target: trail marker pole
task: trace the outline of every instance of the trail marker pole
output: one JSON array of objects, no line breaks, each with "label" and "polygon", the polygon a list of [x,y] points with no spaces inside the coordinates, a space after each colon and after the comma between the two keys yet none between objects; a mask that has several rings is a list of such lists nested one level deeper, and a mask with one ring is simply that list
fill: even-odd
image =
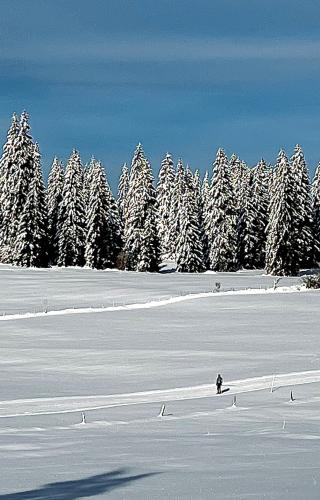
[{"label": "trail marker pole", "polygon": [[271,386],[270,391],[271,394],[273,391],[275,379],[275,375],[273,375]]},{"label": "trail marker pole", "polygon": [[160,412],[158,416],[159,417],[163,417],[164,415],[165,409],[165,405],[164,403],[161,407]]},{"label": "trail marker pole", "polygon": [[286,425],[286,421],[284,420],[283,419],[283,424],[282,429],[284,430]]}]

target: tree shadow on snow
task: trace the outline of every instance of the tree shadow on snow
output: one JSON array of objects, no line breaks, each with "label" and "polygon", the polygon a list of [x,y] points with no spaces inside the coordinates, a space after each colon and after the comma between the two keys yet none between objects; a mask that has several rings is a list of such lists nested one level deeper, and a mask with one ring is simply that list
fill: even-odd
[{"label": "tree shadow on snow", "polygon": [[119,469],[111,472],[97,475],[78,480],[66,481],[47,484],[37,489],[14,493],[0,495],[0,500],[73,500],[84,497],[89,497],[108,492],[116,488],[124,486],[130,482],[149,477],[157,473],[149,473],[134,475],[128,475],[126,469]]}]

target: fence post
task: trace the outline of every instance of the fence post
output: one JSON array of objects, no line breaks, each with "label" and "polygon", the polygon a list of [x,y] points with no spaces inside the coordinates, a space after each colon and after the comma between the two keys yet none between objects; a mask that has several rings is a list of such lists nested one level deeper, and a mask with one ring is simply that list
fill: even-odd
[{"label": "fence post", "polygon": [[273,375],[271,386],[270,391],[271,394],[273,391],[275,379],[275,375]]}]

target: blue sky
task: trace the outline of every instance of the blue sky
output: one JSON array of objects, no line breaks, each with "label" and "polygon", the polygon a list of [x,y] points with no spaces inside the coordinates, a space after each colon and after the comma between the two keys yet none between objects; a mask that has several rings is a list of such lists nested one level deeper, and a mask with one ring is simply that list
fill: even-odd
[{"label": "blue sky", "polygon": [[33,137],[40,143],[45,173],[55,154],[65,161],[74,146],[79,149],[84,162],[93,155],[104,162],[111,184],[115,187],[122,163],[130,160],[136,144],[141,141],[155,171],[159,168],[161,157],[168,151],[203,172],[210,168],[217,147],[224,147],[229,155],[234,151],[250,164],[255,164],[262,155],[272,163],[280,147],[285,148],[290,155],[296,142],[302,143],[311,171],[320,159],[320,36],[319,32],[320,2],[307,0],[170,0],[1,0],[0,36],[0,129],[3,143],[12,113],[26,109],[30,114]]}]

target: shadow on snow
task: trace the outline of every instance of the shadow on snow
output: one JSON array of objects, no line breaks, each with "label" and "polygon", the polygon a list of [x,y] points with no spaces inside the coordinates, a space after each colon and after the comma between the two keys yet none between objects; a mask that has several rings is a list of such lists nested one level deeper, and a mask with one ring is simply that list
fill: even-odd
[{"label": "shadow on snow", "polygon": [[26,499],[33,500],[73,500],[84,497],[88,497],[104,493],[123,486],[131,482],[151,476],[157,473],[147,473],[135,475],[128,475],[126,469],[119,469],[114,471],[93,476],[83,479],[46,484],[38,489],[0,495],[0,500],[22,500]]}]

